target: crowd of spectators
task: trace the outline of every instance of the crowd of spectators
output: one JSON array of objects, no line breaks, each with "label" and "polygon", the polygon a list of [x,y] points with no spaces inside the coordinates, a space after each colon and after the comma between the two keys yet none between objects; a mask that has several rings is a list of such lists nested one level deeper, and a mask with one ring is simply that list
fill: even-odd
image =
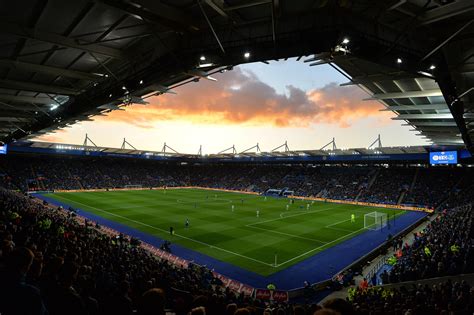
[{"label": "crowd of spectators", "polygon": [[[470,286],[465,283],[445,282],[437,286],[417,286],[407,289],[364,288],[352,290],[348,301],[333,300],[322,306],[314,305],[269,304],[234,292],[221,286],[221,282],[206,268],[191,264],[189,268],[175,266],[155,257],[124,235],[113,237],[102,232],[99,227],[87,221],[77,221],[73,212],[52,208],[24,195],[0,188],[0,314],[85,314],[165,314],[166,309],[172,314],[249,314],[253,315],[372,314],[473,314],[473,296]],[[201,186],[264,192],[267,188],[285,187],[301,195],[353,200],[360,195],[362,200],[392,203],[405,188],[407,192],[416,170],[367,167],[319,167],[276,165],[182,165],[123,159],[88,159],[37,157],[16,157],[15,161],[3,161],[0,171],[1,185],[7,188],[70,189],[123,187],[127,185],[160,186]],[[465,204],[472,201],[472,179],[466,171],[464,178],[458,169],[432,169],[429,173],[421,170],[411,197],[429,200],[429,205],[444,200],[446,209],[420,233],[413,234],[414,244],[400,246],[400,255],[390,272],[384,275],[384,283],[393,283],[474,272],[474,255],[472,250],[474,236],[472,207]],[[441,189],[437,186],[441,181],[452,188]],[[423,196],[422,190],[434,190]],[[370,188],[368,184],[372,178],[376,178]],[[383,189],[389,190],[384,198]]]},{"label": "crowd of spectators", "polygon": [[454,283],[449,280],[438,284],[430,285],[414,284],[408,287],[403,286],[399,288],[372,287],[368,288],[355,288],[349,291],[349,301],[352,302],[354,314],[382,315],[423,315],[427,314],[434,315],[454,314],[463,315],[474,314],[474,289],[467,283],[463,281]]},{"label": "crowd of spectators", "polygon": [[441,201],[440,196],[446,198],[453,190],[459,182],[459,181],[470,177],[463,177],[459,171],[454,171],[451,169],[438,169],[435,173],[427,169],[420,169],[419,172],[418,177],[414,185],[413,189],[407,192],[404,202],[405,204],[426,205],[432,207],[436,206]]},{"label": "crowd of spectators", "polygon": [[52,315],[77,314],[130,314],[137,309],[139,314],[164,314],[164,309],[170,309],[177,314],[187,314],[193,307],[206,307],[206,314],[228,314],[225,309],[234,304],[236,308],[249,308],[252,314],[262,314],[265,308],[282,309],[278,314],[293,314],[293,307],[289,305],[269,305],[232,292],[220,286],[220,281],[206,268],[193,265],[188,268],[177,267],[155,257],[123,236],[115,238],[102,233],[89,223],[82,224],[75,220],[73,213],[47,207],[29,198],[4,190],[0,188],[0,238],[1,242],[0,265],[0,313],[5,315],[16,314],[48,314]]},{"label": "crowd of spectators", "polygon": [[411,168],[390,168],[386,169],[381,169],[374,183],[370,187],[369,189],[365,189],[357,201],[363,201],[376,203],[397,204],[397,203],[402,191],[407,191],[414,177],[415,169]]},{"label": "crowd of spectators", "polygon": [[382,279],[384,283],[394,283],[415,280],[474,272],[474,254],[473,250],[474,228],[474,216],[472,207],[469,204],[444,211],[424,229],[421,232],[413,234],[414,240],[411,245],[406,244],[399,247],[398,258],[389,273],[382,274]]},{"label": "crowd of spectators", "polygon": [[175,186],[196,186],[250,191],[262,193],[271,188],[276,189],[286,188],[299,196],[393,204],[401,203],[433,207],[450,196],[463,178],[470,178],[470,172],[463,168],[432,168],[428,169],[403,167],[337,166],[242,164],[206,164],[166,163],[149,160],[118,158],[111,158],[11,155],[0,159],[0,186],[11,189],[30,190],[59,190],[109,188],[121,188],[133,185],[140,185],[144,187]]},{"label": "crowd of spectators", "polygon": [[296,305],[287,303],[265,302],[240,294],[223,287],[219,279],[215,278],[209,269],[191,264],[188,268],[175,266],[152,255],[124,235],[112,236],[101,231],[100,227],[88,221],[76,220],[75,213],[61,208],[53,208],[37,200],[0,188],[0,315],[27,315],[93,315],[97,314],[130,315],[186,315],[190,314],[219,315],[338,315],[353,314],[353,306],[345,299],[331,299],[321,305],[313,304]]}]

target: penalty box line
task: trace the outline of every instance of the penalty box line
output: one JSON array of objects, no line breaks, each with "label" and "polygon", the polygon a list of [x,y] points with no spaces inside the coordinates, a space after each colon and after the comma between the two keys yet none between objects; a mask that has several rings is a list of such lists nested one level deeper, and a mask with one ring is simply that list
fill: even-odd
[{"label": "penalty box line", "polygon": [[[211,248],[217,249],[221,251],[241,257],[261,264],[272,267],[275,267],[274,264],[267,263],[247,256],[227,250],[207,243],[203,242],[181,235],[175,233],[174,235],[181,238],[203,245],[208,246]],[[135,220],[126,217],[107,211],[79,202],[70,199],[62,196],[55,196],[63,199],[94,209],[98,211],[106,213],[138,224],[149,227],[156,230],[161,231],[165,233],[169,233],[169,231]]]},{"label": "penalty box line", "polygon": [[[254,223],[248,224],[245,226],[249,227],[270,222],[281,220],[288,218],[304,215],[311,214],[337,209],[338,207],[331,206],[331,207],[312,211],[310,210],[293,210],[294,212],[298,211],[299,213],[281,217],[273,219],[266,220]],[[287,212],[293,212],[290,210],[288,211],[284,211]]]},{"label": "penalty box line", "polygon": [[[306,255],[318,250],[326,246],[327,245],[332,244],[349,236],[359,232],[363,230],[368,230],[366,226],[362,228],[357,230],[350,233],[344,235],[321,246],[315,248],[304,253],[294,257],[282,263],[276,265],[276,267],[279,267],[284,265],[295,260],[305,256]],[[405,213],[407,211],[403,211],[398,214],[394,215],[396,217]],[[375,223],[371,225],[370,226],[376,225],[375,224]]]},{"label": "penalty box line", "polygon": [[257,229],[268,232],[276,234],[284,235],[292,238],[296,238],[316,242],[323,244],[327,243],[325,242],[317,239],[311,238],[309,238],[301,236],[291,234],[277,231],[263,228],[255,226],[246,225],[246,227],[250,228]]},{"label": "penalty box line", "polygon": [[306,252],[292,258],[286,261],[276,265],[276,267],[279,267],[284,265],[295,260],[305,256],[326,246],[334,243],[349,236],[365,229],[366,228],[361,228],[361,229],[354,231],[334,240],[331,241],[325,244],[310,250]]}]

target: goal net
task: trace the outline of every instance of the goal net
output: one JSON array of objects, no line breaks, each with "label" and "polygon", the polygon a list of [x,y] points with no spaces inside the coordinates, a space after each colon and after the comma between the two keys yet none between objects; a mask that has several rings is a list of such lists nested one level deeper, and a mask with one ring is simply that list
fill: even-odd
[{"label": "goal net", "polygon": [[387,215],[386,213],[378,212],[372,212],[364,215],[364,228],[371,230],[379,230],[386,226],[387,224]]}]

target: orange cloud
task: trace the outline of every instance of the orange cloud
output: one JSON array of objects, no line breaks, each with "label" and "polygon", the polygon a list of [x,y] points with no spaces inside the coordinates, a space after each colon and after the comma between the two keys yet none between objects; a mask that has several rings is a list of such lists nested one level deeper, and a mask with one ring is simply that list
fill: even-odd
[{"label": "orange cloud", "polygon": [[97,120],[126,122],[144,128],[152,128],[157,122],[171,120],[185,120],[191,122],[213,124],[264,124],[282,127],[303,127],[316,123],[327,123],[336,124],[342,127],[348,127],[356,120],[369,117],[387,117],[387,113],[378,112],[382,105],[373,101],[361,101],[366,96],[362,90],[355,86],[341,87],[334,83],[328,84],[322,88],[306,92],[291,85],[287,86],[287,94],[280,94],[274,88],[259,80],[252,72],[245,72],[236,67],[233,71],[218,75],[218,82],[211,82],[203,79],[198,83],[190,83],[176,90],[177,95],[167,94],[155,97],[149,99],[150,104],[146,106],[136,105],[128,108],[124,111],[116,111],[111,113],[106,117],[97,118]]}]

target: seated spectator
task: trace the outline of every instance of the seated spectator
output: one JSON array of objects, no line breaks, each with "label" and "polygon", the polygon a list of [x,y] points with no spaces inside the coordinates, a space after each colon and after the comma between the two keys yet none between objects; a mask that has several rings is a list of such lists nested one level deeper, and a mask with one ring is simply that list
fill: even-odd
[{"label": "seated spectator", "polygon": [[38,315],[47,314],[39,289],[24,282],[34,258],[32,251],[27,248],[21,247],[15,249],[5,257],[5,268],[0,271],[0,300],[0,313],[6,315],[27,314]]},{"label": "seated spectator", "polygon": [[142,297],[140,305],[138,315],[165,315],[164,307],[165,309],[165,295],[162,289],[153,288],[145,292]]}]

